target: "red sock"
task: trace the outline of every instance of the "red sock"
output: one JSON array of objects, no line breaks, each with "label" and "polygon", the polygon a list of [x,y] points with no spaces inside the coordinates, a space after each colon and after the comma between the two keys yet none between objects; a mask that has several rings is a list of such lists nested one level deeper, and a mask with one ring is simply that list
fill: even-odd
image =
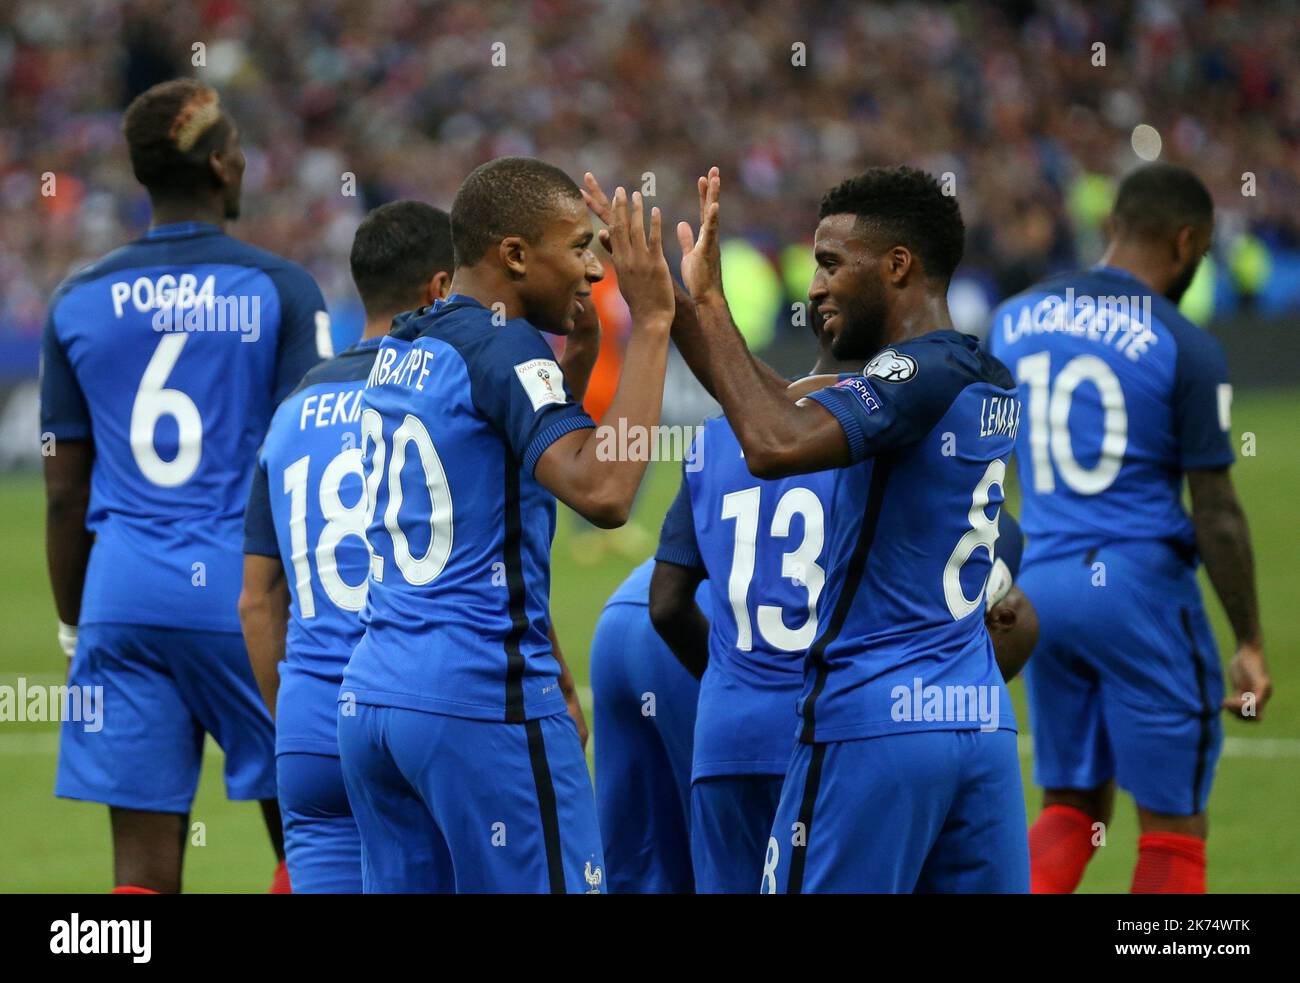
[{"label": "red sock", "polygon": [[1206,870],[1205,841],[1190,835],[1166,832],[1153,832],[1140,835],[1138,859],[1131,888],[1133,894],[1206,894]]},{"label": "red sock", "polygon": [[155,890],[137,886],[129,885],[120,885],[115,887],[108,893],[113,894],[158,894],[161,893]]},{"label": "red sock", "polygon": [[291,894],[292,892],[287,866],[285,861],[281,860],[275,870],[272,883],[268,893],[273,894]]},{"label": "red sock", "polygon": [[1029,831],[1029,843],[1031,863],[1031,894],[1068,894],[1075,890],[1095,849],[1092,839],[1094,820],[1084,812],[1071,806],[1055,804],[1044,809]]}]

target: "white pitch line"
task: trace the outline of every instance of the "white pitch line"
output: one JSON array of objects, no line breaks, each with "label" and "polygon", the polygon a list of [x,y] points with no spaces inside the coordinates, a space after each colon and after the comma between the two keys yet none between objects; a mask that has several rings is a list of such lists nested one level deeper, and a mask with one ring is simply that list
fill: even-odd
[{"label": "white pitch line", "polygon": [[[1258,738],[1226,737],[1221,755],[1226,758],[1283,759],[1290,760],[1300,759],[1300,738]],[[42,731],[35,733],[0,733],[0,757],[55,755],[58,749],[58,733],[51,731]],[[1017,740],[1021,757],[1032,757],[1033,744],[1031,736],[1023,735]],[[579,695],[586,711],[590,713],[590,687],[579,687]],[[205,748],[205,755],[219,751],[209,735]]]}]

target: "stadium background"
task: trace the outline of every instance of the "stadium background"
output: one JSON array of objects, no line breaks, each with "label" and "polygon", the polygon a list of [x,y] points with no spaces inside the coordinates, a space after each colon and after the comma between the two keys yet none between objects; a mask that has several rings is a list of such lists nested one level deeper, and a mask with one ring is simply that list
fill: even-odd
[{"label": "stadium background", "polygon": [[[1295,578],[1300,417],[1300,5],[1197,2],[794,4],[776,2],[422,3],[414,0],[198,3],[16,0],[0,9],[0,556],[0,685],[58,683],[62,668],[45,570],[34,375],[47,297],[68,272],[140,233],[148,222],[147,200],[132,179],[118,124],[131,96],[174,74],[196,74],[215,85],[240,127],[248,160],[242,217],[232,234],[303,262],[327,294],[339,348],[358,334],[361,316],[345,262],[354,228],[369,207],[403,196],[447,206],[460,180],[474,165],[499,154],[527,154],[633,186],[653,177],[656,201],[670,219],[694,217],[694,176],[715,162],[725,174],[728,292],[750,342],[785,372],[811,361],[806,330],[791,315],[807,284],[816,201],[826,187],[865,165],[903,161],[953,176],[968,226],[967,254],[950,298],[961,327],[983,332],[989,307],[1049,271],[1095,260],[1115,179],[1150,154],[1192,165],[1212,189],[1218,211],[1215,247],[1183,307],[1225,343],[1237,388],[1233,422],[1240,458],[1234,473],[1254,530],[1266,642],[1278,692],[1262,726],[1231,722],[1211,806],[1210,891],[1300,890],[1300,615]],[[52,798],[57,732],[52,724],[0,722],[0,890],[106,890],[110,843],[103,809]],[[649,549],[677,479],[673,464],[654,465],[629,530],[603,534],[562,515],[555,553],[553,603],[559,636],[581,682],[592,628],[604,598]],[[264,891],[273,862],[255,806],[224,801],[213,747],[192,819],[203,824],[204,846],[189,849],[186,889]],[[1127,890],[1136,844],[1131,804],[1121,798],[1107,844],[1086,873],[1083,890]],[[698,421],[708,402],[675,363],[665,401],[668,422]],[[606,317],[611,352],[623,326],[615,302]],[[1210,602],[1224,656],[1232,644],[1216,602]]]}]

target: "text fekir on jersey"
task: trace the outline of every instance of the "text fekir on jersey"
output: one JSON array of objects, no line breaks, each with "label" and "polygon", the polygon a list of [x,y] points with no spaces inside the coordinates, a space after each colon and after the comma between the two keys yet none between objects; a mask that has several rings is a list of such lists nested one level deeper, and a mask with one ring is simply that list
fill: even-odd
[{"label": "text fekir on jersey", "polygon": [[1021,408],[1019,400],[1014,396],[1007,397],[987,397],[982,400],[980,418],[980,437],[997,436],[1005,435],[1014,440],[1018,432]]},{"label": "text fekir on jersey", "polygon": [[312,426],[319,428],[334,426],[340,424],[355,424],[360,419],[361,405],[361,389],[307,395],[303,401],[300,412],[299,430],[306,430],[310,420]]}]

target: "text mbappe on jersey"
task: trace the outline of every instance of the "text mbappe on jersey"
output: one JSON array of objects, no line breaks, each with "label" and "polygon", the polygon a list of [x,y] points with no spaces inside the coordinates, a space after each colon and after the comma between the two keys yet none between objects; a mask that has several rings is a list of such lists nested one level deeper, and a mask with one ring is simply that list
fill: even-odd
[{"label": "text mbappe on jersey", "polygon": [[414,388],[419,391],[423,391],[424,382],[430,371],[428,364],[434,357],[434,352],[425,349],[411,348],[399,360],[397,350],[393,348],[382,348],[376,359],[366,383],[367,388],[386,385],[401,385]]},{"label": "text mbappe on jersey", "polygon": [[1020,420],[1020,402],[1015,396],[987,397],[982,400],[980,419],[980,437],[999,436],[1005,435],[1014,440],[1017,434]]}]

